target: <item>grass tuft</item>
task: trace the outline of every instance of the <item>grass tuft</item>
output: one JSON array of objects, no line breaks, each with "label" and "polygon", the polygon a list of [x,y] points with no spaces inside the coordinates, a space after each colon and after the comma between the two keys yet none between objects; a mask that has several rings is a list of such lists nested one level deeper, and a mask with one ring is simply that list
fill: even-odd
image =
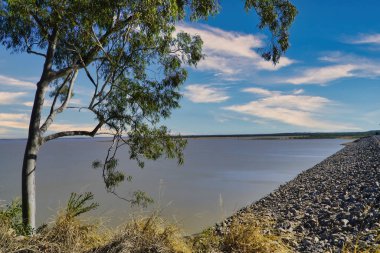
[{"label": "grass tuft", "polygon": [[[21,207],[19,202],[13,202],[10,205],[0,208],[0,253],[14,253],[19,252],[26,253],[33,252],[54,253],[59,252],[66,253],[79,253],[107,243],[113,236],[112,231],[104,227],[102,222],[98,221],[94,223],[88,223],[77,218],[78,212],[86,208],[88,201],[93,199],[86,194],[84,196],[86,200],[77,205],[78,210],[69,205],[66,209],[58,214],[56,219],[49,224],[44,225],[37,229],[36,233],[32,235],[23,229],[22,220]],[[80,195],[77,195],[77,200],[84,197]],[[93,207],[93,203],[87,206]]]},{"label": "grass tuft", "polygon": [[371,245],[366,245],[362,243],[358,242],[360,241],[358,240],[354,243],[347,243],[343,246],[342,251],[342,253],[380,253],[380,230],[377,231],[377,236],[374,243]]},{"label": "grass tuft", "polygon": [[251,252],[264,253],[274,252],[278,253],[293,252],[284,242],[285,240],[289,241],[289,235],[279,235],[273,230],[271,221],[267,219],[257,219],[252,215],[245,215],[238,218],[234,218],[228,227],[226,227],[222,235],[218,235],[214,230],[208,229],[194,238],[193,243],[196,250],[195,252],[222,252],[231,253],[236,252],[247,253]]},{"label": "grass tuft", "polygon": [[155,214],[154,214],[149,217],[141,217],[133,218],[109,244],[89,252],[94,253],[106,253],[121,252],[140,253],[144,252],[151,253],[189,253],[193,252],[188,242],[184,239],[183,235],[176,225],[167,224],[164,220]]}]

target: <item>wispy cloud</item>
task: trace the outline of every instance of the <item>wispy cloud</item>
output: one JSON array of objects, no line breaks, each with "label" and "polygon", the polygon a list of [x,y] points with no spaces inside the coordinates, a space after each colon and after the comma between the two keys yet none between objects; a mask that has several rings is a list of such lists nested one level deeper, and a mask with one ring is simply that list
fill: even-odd
[{"label": "wispy cloud", "polygon": [[223,114],[218,113],[216,114],[214,114],[214,118],[217,122],[222,123],[224,123],[230,121],[235,121],[239,120],[240,121],[253,122],[252,118],[248,117],[241,117],[234,115],[233,115],[226,113],[221,113]]},{"label": "wispy cloud", "polygon": [[0,76],[0,84],[3,85],[11,86],[16,87],[30,88],[31,89],[36,87],[34,82],[26,81],[22,80],[7,76],[1,75]]},{"label": "wispy cloud", "polygon": [[265,96],[272,96],[279,95],[282,93],[278,91],[271,91],[266,89],[254,87],[250,87],[252,88],[248,88],[241,90],[244,92],[246,92],[260,95]]},{"label": "wispy cloud", "polygon": [[372,34],[360,34],[354,38],[347,39],[345,42],[353,44],[371,44],[380,45],[380,34],[376,33]]},{"label": "wispy cloud", "polygon": [[0,127],[5,128],[28,129],[28,120],[29,118],[27,114],[15,113],[0,113]]},{"label": "wispy cloud", "polygon": [[0,92],[0,104],[11,104],[18,103],[20,102],[20,98],[28,94],[25,92]]},{"label": "wispy cloud", "polygon": [[4,135],[9,133],[9,131],[10,130],[6,129],[0,127],[0,137],[2,137],[2,138],[7,136]]},{"label": "wispy cloud", "polygon": [[229,98],[224,89],[220,88],[216,88],[208,85],[204,85],[194,84],[193,85],[189,85],[185,87],[185,89],[184,96],[188,98],[190,100],[195,103],[217,103],[225,101]]},{"label": "wispy cloud", "polygon": [[[84,105],[80,99],[70,99],[69,106],[84,106]],[[53,101],[49,99],[48,99],[44,101],[44,107],[51,107]],[[32,101],[27,101],[22,104],[28,107],[32,107],[34,102]],[[56,106],[58,106],[61,104],[57,103]]]},{"label": "wispy cloud", "polygon": [[305,92],[304,89],[296,89],[295,91],[294,89],[292,93],[296,95],[303,94]]},{"label": "wispy cloud", "polygon": [[10,113],[0,113],[0,121],[9,120],[27,120],[28,116],[26,114]]},{"label": "wispy cloud", "polygon": [[[0,129],[28,129],[29,123],[29,117],[27,114],[17,113],[0,113]],[[66,131],[70,130],[71,131],[80,130],[89,131],[93,130],[94,126],[90,124],[74,124],[62,122],[55,122],[50,126],[49,131],[52,132]]]},{"label": "wispy cloud", "polygon": [[93,130],[95,126],[90,124],[78,124],[60,123],[54,123],[50,126],[49,131],[57,132],[66,131],[91,131]]},{"label": "wispy cloud", "polygon": [[312,96],[292,94],[285,94],[278,91],[273,91],[262,89],[254,90],[258,88],[249,88],[242,91],[249,92],[256,91],[255,94],[265,95],[265,97],[242,105],[234,105],[223,108],[226,110],[233,111],[239,113],[256,117],[267,120],[272,120],[296,126],[310,129],[327,130],[351,130],[356,128],[354,127],[348,126],[327,121],[322,119],[322,115],[328,105],[329,106],[334,103],[327,98],[316,96]]},{"label": "wispy cloud", "polygon": [[193,35],[199,35],[202,39],[204,43],[203,49],[206,56],[198,65],[198,70],[212,70],[225,75],[229,76],[250,70],[266,70],[273,71],[289,65],[294,61],[286,57],[282,57],[279,63],[275,66],[270,62],[264,60],[257,52],[258,49],[264,46],[264,37],[250,34],[245,34],[231,31],[227,31],[206,25],[191,26],[187,24],[182,24],[177,26],[177,31],[183,31]]},{"label": "wispy cloud", "polygon": [[343,65],[335,65],[316,68],[310,68],[305,70],[298,76],[288,78],[280,82],[283,82],[297,85],[300,84],[325,84],[332,81],[343,78],[352,77],[356,74],[352,72],[357,69],[357,66],[350,64]]},{"label": "wispy cloud", "polygon": [[328,53],[318,59],[322,62],[330,64],[327,66],[306,68],[298,70],[298,73],[290,77],[283,78],[277,81],[279,83],[288,83],[297,85],[304,84],[326,84],[333,81],[345,78],[376,78],[380,77],[380,60],[371,59],[350,54],[346,54],[339,52],[334,52]]}]

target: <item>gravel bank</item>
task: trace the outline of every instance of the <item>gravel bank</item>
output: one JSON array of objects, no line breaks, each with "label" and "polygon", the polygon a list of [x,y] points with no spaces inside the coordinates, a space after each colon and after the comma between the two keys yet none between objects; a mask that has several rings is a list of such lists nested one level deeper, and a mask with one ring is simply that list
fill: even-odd
[{"label": "gravel bank", "polygon": [[216,225],[216,231],[222,233],[227,229],[233,217],[237,218],[251,212],[257,216],[268,216],[274,219],[276,227],[279,231],[293,233],[296,239],[292,246],[300,252],[339,252],[343,245],[349,243],[357,243],[362,246],[373,245],[380,227],[380,142],[374,137],[367,137],[351,143],[338,152],[323,161],[312,168],[301,173],[295,179],[280,187],[269,195],[247,207],[240,210],[235,215]]}]

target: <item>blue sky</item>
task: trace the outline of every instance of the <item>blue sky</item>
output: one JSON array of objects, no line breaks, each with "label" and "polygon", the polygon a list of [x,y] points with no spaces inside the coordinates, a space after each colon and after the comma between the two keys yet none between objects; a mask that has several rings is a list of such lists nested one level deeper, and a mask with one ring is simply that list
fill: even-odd
[{"label": "blue sky", "polygon": [[[315,132],[338,131],[362,131],[380,128],[380,23],[378,17],[380,2],[375,0],[312,0],[304,1],[298,0],[292,2],[297,6],[299,13],[290,33],[291,47],[276,67],[260,58],[256,50],[265,45],[268,38],[265,32],[257,30],[257,18],[254,13],[246,13],[243,9],[243,1],[221,1],[222,9],[219,15],[199,23],[183,23],[178,25],[178,30],[201,35],[204,41],[204,52],[207,56],[196,68],[189,68],[189,77],[182,89],[181,109],[174,111],[172,117],[164,123],[175,133],[192,134],[244,134],[311,131]],[[29,116],[33,99],[34,85],[41,73],[42,61],[38,57],[24,54],[11,54],[1,46],[0,51],[0,138],[26,137]],[[92,116],[83,112],[68,111],[59,116],[56,123],[52,127],[52,132],[67,129],[91,129],[94,125]],[[79,76],[76,94],[72,101],[72,105],[84,105],[91,86],[84,77]]]}]

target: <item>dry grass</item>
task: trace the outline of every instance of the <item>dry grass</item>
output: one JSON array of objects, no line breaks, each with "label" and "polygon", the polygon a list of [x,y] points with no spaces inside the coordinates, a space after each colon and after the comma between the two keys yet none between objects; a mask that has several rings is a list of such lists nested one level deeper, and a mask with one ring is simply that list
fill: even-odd
[{"label": "dry grass", "polygon": [[354,246],[346,246],[342,249],[342,253],[380,253],[380,246],[369,247],[365,248],[359,247],[356,245]]},{"label": "dry grass", "polygon": [[[58,214],[56,219],[40,229],[32,236],[22,235],[28,232],[20,226],[20,218],[21,210],[19,204],[13,204],[4,209],[0,207],[0,253],[117,253],[188,253],[192,252],[199,253],[272,253],[280,253],[295,252],[288,244],[296,239],[290,234],[281,234],[274,230],[273,221],[267,218],[258,218],[249,213],[233,219],[229,226],[225,228],[223,233],[216,233],[214,229],[210,229],[190,238],[183,235],[177,226],[167,223],[155,213],[149,217],[135,217],[121,228],[111,230],[105,227],[100,220],[90,223],[79,219],[66,210]],[[347,245],[342,249],[342,253],[380,253],[380,247],[362,248],[357,244],[355,245]],[[74,210],[83,210],[77,208]]]},{"label": "dry grass", "polygon": [[345,244],[342,250],[342,253],[380,253],[380,231],[377,231],[377,236],[375,242],[376,240],[377,245],[369,246],[365,246],[359,244],[361,243],[357,242],[354,244]]},{"label": "dry grass", "polygon": [[252,215],[246,215],[243,217],[235,218],[231,223],[222,236],[218,235],[212,230],[207,230],[194,238],[194,244],[195,252],[222,252],[231,253],[235,252],[248,253],[252,252],[261,253],[267,253],[274,252],[278,253],[293,252],[290,247],[287,246],[284,241],[289,240],[291,236],[287,235],[280,235],[272,229],[273,225],[271,221],[267,219],[257,219]]},{"label": "dry grass", "polygon": [[100,220],[94,218],[95,222],[88,223],[83,220],[79,220],[77,216],[82,213],[93,209],[97,207],[97,203],[89,203],[94,198],[90,192],[83,194],[71,194],[67,207],[57,215],[57,218],[48,224],[41,227],[32,233],[31,229],[25,228],[22,223],[21,205],[19,201],[15,201],[8,205],[0,207],[0,253],[31,252],[57,253],[55,252],[70,253],[83,252],[97,246],[103,245],[111,239],[113,235],[111,230],[107,229]]},{"label": "dry grass", "polygon": [[42,228],[37,234],[30,236],[17,235],[16,231],[11,227],[9,222],[5,221],[0,222],[0,253],[23,252],[69,253],[77,253],[89,250],[97,246],[103,245],[111,239],[112,233],[98,222],[98,223],[87,224],[87,223],[76,218],[72,218],[68,219],[65,215],[59,215],[56,220],[56,221]]},{"label": "dry grass", "polygon": [[117,252],[140,253],[190,253],[193,251],[186,240],[185,240],[183,235],[176,225],[168,224],[164,221],[165,220],[154,214],[149,217],[141,217],[133,218],[109,244],[91,251],[93,253],[110,253]]},{"label": "dry grass", "polygon": [[33,236],[19,236],[14,229],[10,219],[0,219],[0,253],[33,252],[56,253],[56,252],[69,253],[146,253],[183,253],[200,252],[204,253],[211,252],[258,252],[291,252],[287,246],[283,243],[282,238],[262,226],[263,223],[251,218],[232,222],[228,233],[218,237],[211,229],[191,239],[184,237],[178,227],[167,223],[161,218],[155,214],[148,217],[136,217],[115,232],[111,232],[99,223],[87,223],[61,212],[54,221],[41,229]]}]

